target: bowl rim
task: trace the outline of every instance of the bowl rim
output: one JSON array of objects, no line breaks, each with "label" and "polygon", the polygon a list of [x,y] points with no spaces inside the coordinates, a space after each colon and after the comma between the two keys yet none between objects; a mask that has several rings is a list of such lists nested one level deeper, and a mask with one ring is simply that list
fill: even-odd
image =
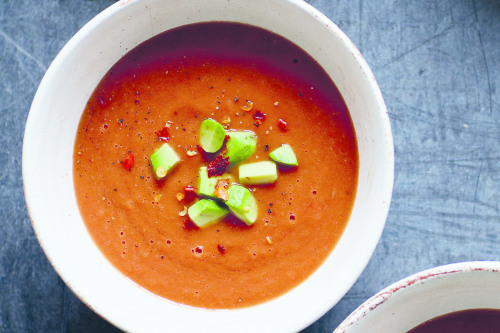
[{"label": "bowl rim", "polygon": [[[434,267],[421,271],[406,277],[390,285],[378,292],[363,303],[357,308],[335,329],[334,333],[348,333],[360,322],[369,316],[377,309],[392,302],[398,296],[402,296],[410,291],[435,282],[444,278],[452,278],[473,272],[483,272],[500,273],[500,261],[485,261],[458,262]],[[435,317],[445,314],[436,314]],[[398,303],[399,299],[394,301]]]},{"label": "bowl rim", "polygon": [[[387,168],[385,172],[387,183],[383,192],[385,200],[380,206],[380,215],[381,221],[373,234],[372,241],[366,244],[365,254],[356,267],[351,267],[353,279],[346,284],[342,293],[324,303],[316,305],[312,311],[315,315],[311,315],[305,320],[299,316],[291,318],[289,323],[283,327],[301,329],[309,325],[319,318],[338,302],[352,286],[365,268],[373,253],[384,228],[392,194],[394,171],[393,143],[389,119],[383,98],[372,72],[359,51],[344,33],[322,13],[310,5],[300,0],[271,0],[275,2],[297,7],[304,11],[304,15],[312,16],[327,28],[332,35],[339,39],[345,49],[349,51],[369,84],[374,98],[377,102],[378,116],[385,134],[383,145],[386,150]],[[97,15],[81,28],[66,44],[58,54],[46,72],[35,95],[27,121],[23,145],[23,156],[22,160],[23,184],[26,204],[35,234],[45,254],[60,277],[79,299],[99,315],[114,325],[124,330],[131,330],[132,327],[129,322],[120,322],[114,317],[110,317],[106,310],[85,297],[84,291],[59,264],[54,258],[54,254],[50,246],[41,234],[40,226],[36,221],[38,213],[30,204],[37,198],[31,188],[33,177],[26,162],[27,157],[24,153],[35,138],[31,132],[38,115],[31,110],[38,110],[40,102],[43,98],[44,90],[49,83],[59,66],[78,43],[105,21],[114,15],[141,2],[148,2],[139,0],[131,1],[123,0],[112,5]],[[202,311],[213,313],[226,313],[225,309],[221,311],[216,310],[202,309]],[[236,313],[244,312],[244,309],[229,310]]]}]

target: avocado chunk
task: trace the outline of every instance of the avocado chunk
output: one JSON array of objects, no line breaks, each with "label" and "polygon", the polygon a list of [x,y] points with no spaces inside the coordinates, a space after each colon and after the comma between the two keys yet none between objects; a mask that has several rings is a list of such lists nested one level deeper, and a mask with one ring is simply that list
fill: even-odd
[{"label": "avocado chunk", "polygon": [[271,159],[280,164],[290,166],[297,166],[298,162],[295,154],[293,150],[290,145],[284,144],[278,148],[272,151],[269,155]]},{"label": "avocado chunk", "polygon": [[214,153],[218,151],[222,146],[224,142],[226,134],[224,127],[216,121],[210,118],[203,120],[200,129],[200,144],[204,151],[210,153]]},{"label": "avocado chunk", "polygon": [[239,166],[239,182],[244,185],[265,184],[269,184],[274,183],[277,179],[278,175],[277,171],[277,167],[275,163],[271,161],[262,161],[253,163],[243,164]]},{"label": "avocado chunk", "polygon": [[172,148],[167,144],[169,143],[165,143],[150,156],[151,163],[155,177],[159,180],[165,177],[170,170],[180,161],[180,158],[173,148]]},{"label": "avocado chunk", "polygon": [[208,227],[220,221],[228,212],[228,210],[218,205],[215,201],[207,199],[201,199],[188,208],[188,215],[192,222],[200,228]]},{"label": "avocado chunk", "polygon": [[208,177],[207,167],[201,167],[199,171],[198,190],[198,195],[215,199],[218,197],[214,193],[218,181],[222,179],[228,179],[228,184],[232,184],[234,180],[232,176],[228,174],[225,174],[221,176],[212,177]]},{"label": "avocado chunk", "polygon": [[248,225],[252,225],[256,221],[258,213],[258,209],[256,200],[248,189],[240,185],[231,185],[228,190],[228,199],[225,203],[233,214]]},{"label": "avocado chunk", "polygon": [[257,137],[255,133],[251,131],[229,131],[225,134],[229,136],[229,138],[226,143],[227,150],[224,157],[229,157],[230,167],[231,167],[247,159],[255,153],[257,144]]}]

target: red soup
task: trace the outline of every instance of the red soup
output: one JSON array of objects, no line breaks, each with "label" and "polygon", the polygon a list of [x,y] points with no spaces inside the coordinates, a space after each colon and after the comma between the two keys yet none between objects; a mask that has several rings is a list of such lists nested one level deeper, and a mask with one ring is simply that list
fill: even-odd
[{"label": "red soup", "polygon": [[[319,267],[335,247],[348,222],[354,202],[358,172],[358,157],[355,133],[348,111],[336,87],[320,66],[298,47],[268,31],[244,25],[225,23],[204,23],[177,28],[150,39],[129,52],[106,74],[87,103],[78,128],[74,152],[74,183],[81,215],[94,241],[110,262],[126,276],[153,293],[180,303],[207,308],[236,308],[260,303],[283,294],[303,281]],[[253,131],[257,138],[256,151],[242,164],[270,160],[269,153],[284,144],[291,146],[299,166],[278,168],[278,179],[270,184],[245,186],[256,200],[258,212],[255,223],[247,225],[230,213],[221,221],[206,228],[197,228],[186,213],[189,207],[201,199],[196,195],[200,167],[205,166],[219,155],[205,153],[200,147],[200,127],[203,120],[211,117],[227,130]],[[161,180],[156,179],[150,160],[150,155],[167,142],[180,158],[180,162]],[[238,182],[238,170],[235,166],[226,170]]]},{"label": "red soup", "polygon": [[407,333],[496,333],[500,332],[500,310],[488,309],[474,309],[472,310],[468,310],[460,311],[444,315],[430,320],[412,329]]}]

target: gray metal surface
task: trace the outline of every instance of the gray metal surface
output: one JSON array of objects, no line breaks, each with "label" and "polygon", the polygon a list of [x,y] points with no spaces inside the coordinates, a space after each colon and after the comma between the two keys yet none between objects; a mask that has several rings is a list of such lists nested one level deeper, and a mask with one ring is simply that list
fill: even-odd
[{"label": "gray metal surface", "polygon": [[[500,260],[500,2],[493,0],[451,0],[447,1],[395,0],[364,1],[360,0],[308,0],[311,4],[331,18],[357,45],[375,74],[388,108],[393,130],[395,149],[395,182],[393,199],[385,230],[372,259],[356,284],[335,307],[303,332],[331,332],[354,309],[379,290],[400,279],[421,270],[447,263],[476,260]],[[32,99],[43,75],[55,56],[74,33],[95,15],[113,2],[104,0],[92,1],[10,1],[0,0],[0,332],[112,332],[117,330],[81,303],[57,276],[44,255],[33,232],[24,201],[21,173],[21,149],[25,123]]]}]

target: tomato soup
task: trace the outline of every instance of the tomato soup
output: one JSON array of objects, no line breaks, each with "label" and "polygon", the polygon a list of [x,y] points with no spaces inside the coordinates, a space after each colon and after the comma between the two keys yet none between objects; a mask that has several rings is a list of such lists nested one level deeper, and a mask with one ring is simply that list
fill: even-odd
[{"label": "tomato soup", "polygon": [[[173,301],[193,306],[218,309],[243,307],[260,303],[283,294],[302,282],[320,266],[335,247],[348,222],[354,202],[358,175],[358,157],[355,133],[348,111],[337,89],[323,69],[307,54],[289,41],[262,29],[240,24],[213,22],[185,26],[168,31],[145,42],[129,52],[109,70],[89,99],[78,128],[74,150],[74,185],[81,215],[95,243],[110,262],[126,276],[149,291]],[[270,160],[269,153],[283,144],[291,145],[299,162],[296,168],[279,168],[279,176],[275,184],[247,186],[258,202],[258,218],[253,225],[247,226],[230,214],[222,221],[206,228],[195,228],[186,214],[187,208],[198,200],[191,190],[197,187],[199,167],[206,166],[212,157],[199,148],[200,123],[207,118],[215,119],[228,130],[251,130],[257,134],[257,151],[244,163]],[[150,155],[167,140],[181,158],[181,162],[160,181],[155,178],[150,163]],[[238,167],[228,170],[237,179]]]}]

